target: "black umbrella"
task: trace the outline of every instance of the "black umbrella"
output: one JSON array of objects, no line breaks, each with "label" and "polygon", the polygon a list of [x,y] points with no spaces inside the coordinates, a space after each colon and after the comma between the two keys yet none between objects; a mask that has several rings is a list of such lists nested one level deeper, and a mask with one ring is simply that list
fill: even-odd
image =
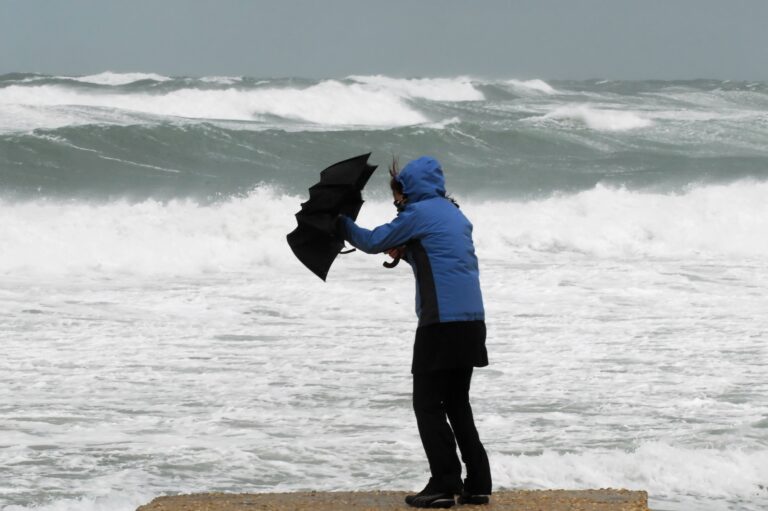
[{"label": "black umbrella", "polygon": [[309,188],[310,196],[309,200],[301,204],[301,210],[295,215],[299,226],[287,236],[287,241],[297,258],[310,270],[325,281],[331,264],[344,247],[344,241],[336,231],[336,221],[339,213],[355,220],[363,203],[361,191],[377,167],[368,164],[369,153],[336,163],[322,171],[320,181]]}]

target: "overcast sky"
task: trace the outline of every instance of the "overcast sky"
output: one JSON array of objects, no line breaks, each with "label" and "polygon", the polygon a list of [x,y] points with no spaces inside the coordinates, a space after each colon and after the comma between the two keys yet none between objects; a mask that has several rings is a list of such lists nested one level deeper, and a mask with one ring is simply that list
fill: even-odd
[{"label": "overcast sky", "polygon": [[20,71],[59,74],[89,74],[104,71],[138,71],[177,75],[245,75],[257,77],[341,77],[353,74],[385,74],[395,76],[471,76],[517,78],[565,78],[662,79],[709,78],[768,81],[768,0],[363,0],[0,0],[0,73]]}]

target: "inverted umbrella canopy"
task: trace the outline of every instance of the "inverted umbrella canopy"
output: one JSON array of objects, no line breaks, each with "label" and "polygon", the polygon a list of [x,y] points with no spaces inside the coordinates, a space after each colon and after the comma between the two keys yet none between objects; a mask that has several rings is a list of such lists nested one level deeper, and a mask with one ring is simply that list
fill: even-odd
[{"label": "inverted umbrella canopy", "polygon": [[295,215],[299,226],[287,236],[287,241],[297,258],[309,269],[324,281],[333,262],[344,246],[344,241],[336,231],[336,220],[339,213],[355,220],[363,203],[361,191],[377,167],[367,163],[370,153],[362,155],[333,164],[321,172],[319,182],[309,188],[310,196],[309,200],[301,204],[301,210]]}]

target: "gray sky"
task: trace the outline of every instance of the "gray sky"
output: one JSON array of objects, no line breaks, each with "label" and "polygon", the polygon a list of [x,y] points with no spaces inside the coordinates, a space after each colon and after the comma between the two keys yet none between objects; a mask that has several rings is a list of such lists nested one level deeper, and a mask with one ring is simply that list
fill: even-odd
[{"label": "gray sky", "polygon": [[56,74],[89,74],[104,71],[138,71],[177,75],[217,75],[341,77],[351,74],[385,74],[395,76],[451,76],[463,74],[482,77],[583,79],[587,78],[654,79],[714,78],[744,80],[768,80],[768,0],[373,0],[0,0],[0,73],[26,71]]}]

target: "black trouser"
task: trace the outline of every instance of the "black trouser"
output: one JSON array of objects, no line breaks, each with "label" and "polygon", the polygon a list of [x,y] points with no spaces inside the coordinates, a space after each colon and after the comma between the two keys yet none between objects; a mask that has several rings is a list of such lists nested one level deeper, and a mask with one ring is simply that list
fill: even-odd
[{"label": "black trouser", "polygon": [[461,465],[456,453],[457,442],[467,469],[467,476],[464,486],[465,491],[478,495],[491,495],[492,484],[489,464],[487,456],[476,429],[469,400],[469,390],[473,367],[468,367],[413,374],[413,405],[417,421],[419,433],[427,456],[432,476],[430,483],[432,490],[448,493],[459,493],[462,487],[461,474]]}]

